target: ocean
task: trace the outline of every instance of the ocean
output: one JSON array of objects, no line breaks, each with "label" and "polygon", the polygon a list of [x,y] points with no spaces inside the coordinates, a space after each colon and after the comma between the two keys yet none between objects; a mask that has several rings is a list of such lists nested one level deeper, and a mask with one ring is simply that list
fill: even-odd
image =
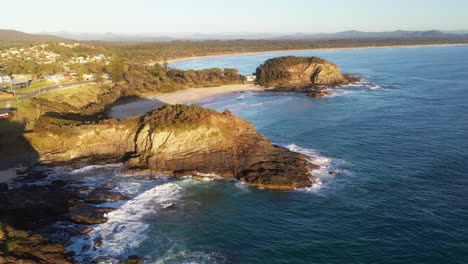
[{"label": "ocean", "polygon": [[[169,66],[182,69],[235,68],[243,74],[251,74],[265,59],[286,55],[323,57],[339,65],[342,72],[364,77],[365,82],[332,90],[333,95],[319,99],[307,97],[303,94],[281,94],[248,92],[220,95],[193,103],[221,111],[228,108],[236,115],[253,123],[257,130],[274,143],[307,155],[322,168],[313,172],[323,181],[320,186],[292,191],[274,191],[258,189],[230,179],[203,181],[190,178],[173,180],[160,175],[159,179],[151,179],[146,175],[125,175],[121,164],[86,166],[80,168],[56,167],[45,181],[61,178],[79,179],[91,184],[113,183],[132,200],[105,204],[119,209],[108,214],[109,222],[95,226],[90,234],[68,239],[66,248],[76,251],[78,260],[84,261],[97,254],[122,257],[136,254],[147,258],[147,263],[404,263],[468,263],[468,46],[433,46],[429,47],[332,50],[236,55],[175,62]],[[83,245],[90,245],[95,237],[103,237],[103,246],[97,251],[83,249]],[[56,227],[67,228],[68,223],[57,223]],[[109,259],[108,263],[116,263],[117,259]]]}]

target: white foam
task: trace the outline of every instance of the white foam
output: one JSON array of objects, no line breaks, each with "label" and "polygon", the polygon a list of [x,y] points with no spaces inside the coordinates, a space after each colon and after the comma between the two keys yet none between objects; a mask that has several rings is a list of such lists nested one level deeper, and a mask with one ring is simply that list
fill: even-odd
[{"label": "white foam", "polygon": [[317,150],[301,147],[295,144],[291,144],[284,146],[294,152],[300,153],[305,155],[309,157],[309,161],[314,164],[319,166],[319,168],[312,171],[311,174],[317,177],[318,181],[310,187],[302,189],[305,190],[312,191],[316,191],[324,184],[328,182],[333,179],[335,175],[342,174],[350,174],[350,172],[346,170],[339,169],[339,165],[340,166],[346,163],[346,162],[340,159],[333,158],[325,156],[318,151]]},{"label": "white foam", "polygon": [[[116,257],[128,254],[144,240],[147,238],[145,231],[149,225],[144,222],[143,218],[155,213],[173,203],[180,198],[182,188],[178,185],[174,183],[167,183],[157,186],[142,193],[133,199],[126,202],[117,210],[105,215],[110,221],[96,226],[93,231],[88,234],[89,240],[77,240],[67,248],[76,252],[81,252],[82,248],[85,244],[91,245],[91,249],[77,255],[81,258],[88,256],[94,256],[99,253]],[[92,240],[101,236],[103,240],[102,246],[98,248],[98,252],[92,250]]]},{"label": "white foam", "polygon": [[123,169],[125,168],[122,163],[119,163],[117,164],[96,165],[89,165],[72,171],[68,174],[85,174],[98,169],[108,170],[111,171],[111,170],[114,171],[117,169]]},{"label": "white foam", "polygon": [[225,257],[219,254],[213,252],[211,253],[207,253],[196,251],[190,251],[183,249],[179,249],[174,247],[167,251],[165,254],[151,264],[179,263],[188,264],[199,264],[218,263],[222,263],[226,262]]},{"label": "white foam", "polygon": [[271,104],[272,103],[284,101],[287,100],[284,98],[280,98],[282,99],[279,99],[268,101],[257,103],[249,105],[248,105],[244,107],[233,109],[230,110],[234,111],[241,110],[243,109],[252,108],[260,106],[267,104]]}]

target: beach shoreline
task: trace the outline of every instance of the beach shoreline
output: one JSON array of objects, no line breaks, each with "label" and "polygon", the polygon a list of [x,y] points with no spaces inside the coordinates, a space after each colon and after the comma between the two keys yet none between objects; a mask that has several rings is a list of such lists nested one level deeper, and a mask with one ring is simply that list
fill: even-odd
[{"label": "beach shoreline", "polygon": [[120,119],[126,117],[145,113],[164,105],[186,104],[192,102],[197,101],[221,94],[226,94],[238,92],[256,91],[258,92],[263,91],[266,89],[251,83],[247,83],[245,84],[238,84],[199,88],[191,88],[170,93],[147,95],[142,98],[132,102],[115,106],[110,109],[109,114],[112,118]]},{"label": "beach shoreline", "polygon": [[[376,46],[360,47],[338,48],[325,48],[309,49],[287,50],[257,51],[259,52],[244,52],[224,53],[216,54],[201,56],[185,57],[170,59],[165,62],[170,63],[185,61],[200,59],[205,59],[210,58],[232,56],[240,55],[259,54],[277,53],[294,52],[316,51],[339,50],[349,50],[366,49],[397,48],[412,48],[421,47],[444,46],[464,46],[468,45],[468,44],[464,43],[460,43],[458,44],[431,44],[423,45],[425,44],[411,45],[406,45],[384,46]],[[149,64],[163,63],[163,61],[158,61]]]}]

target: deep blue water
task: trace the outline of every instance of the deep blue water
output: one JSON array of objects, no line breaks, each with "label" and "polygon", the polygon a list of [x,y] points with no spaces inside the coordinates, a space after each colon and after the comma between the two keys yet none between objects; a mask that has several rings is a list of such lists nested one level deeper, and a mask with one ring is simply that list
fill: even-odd
[{"label": "deep blue water", "polygon": [[[253,123],[258,131],[274,142],[309,154],[324,168],[316,172],[324,182],[320,187],[288,192],[261,190],[238,182],[223,180],[204,182],[192,179],[176,181],[150,181],[142,176],[124,176],[119,174],[119,165],[107,167],[96,166],[64,173],[92,177],[113,175],[120,189],[136,198],[112,216],[110,222],[96,228],[95,232],[105,236],[104,245],[110,252],[146,255],[149,263],[468,263],[468,46],[320,51],[287,53],[291,54],[324,57],[339,65],[344,73],[356,74],[375,84],[337,89],[333,97],[315,99],[299,94],[238,93],[210,98],[196,103],[222,111],[227,107],[237,115]],[[186,69],[190,68],[229,67],[239,69],[241,73],[250,74],[266,59],[281,55],[276,53],[203,59],[175,63],[171,66]],[[175,210],[161,209],[169,202],[177,205]],[[336,176],[329,175],[328,171],[339,171]]]}]

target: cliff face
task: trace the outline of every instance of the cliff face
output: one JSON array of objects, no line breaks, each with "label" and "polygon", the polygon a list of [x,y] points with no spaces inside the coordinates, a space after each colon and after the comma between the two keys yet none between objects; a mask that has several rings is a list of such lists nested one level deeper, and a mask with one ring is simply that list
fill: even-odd
[{"label": "cliff face", "polygon": [[257,133],[250,123],[234,116],[229,112],[220,113],[195,105],[190,106],[178,105],[163,107],[142,117],[127,118],[121,121],[113,120],[91,125],[81,125],[69,129],[65,125],[58,129],[49,129],[42,133],[34,133],[28,137],[41,155],[43,161],[60,162],[76,159],[96,159],[103,158],[123,161],[128,168],[147,169],[156,172],[172,173],[177,176],[211,173],[226,177],[233,177],[247,182],[253,185],[273,189],[291,189],[311,186],[315,181],[310,172],[316,166],[307,161],[305,156],[274,145],[263,136]]},{"label": "cliff face", "polygon": [[257,78],[257,82],[261,85],[266,86],[270,86],[301,85],[299,84],[318,86],[337,86],[347,84],[352,81],[349,75],[343,75],[337,65],[327,60],[317,57],[302,57],[289,56],[285,57],[279,57],[268,60],[257,68],[256,72]]}]

